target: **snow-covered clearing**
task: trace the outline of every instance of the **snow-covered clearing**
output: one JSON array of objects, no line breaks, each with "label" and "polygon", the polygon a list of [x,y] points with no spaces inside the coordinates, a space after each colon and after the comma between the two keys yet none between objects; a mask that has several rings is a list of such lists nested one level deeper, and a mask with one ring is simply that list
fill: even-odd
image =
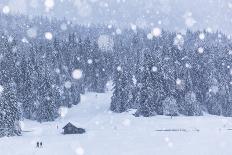
[{"label": "snow-covered clearing", "polygon": [[[3,138],[0,139],[0,155],[187,155],[231,155],[232,153],[231,145],[232,147],[232,130],[232,119],[230,118],[212,116],[192,117],[176,117],[172,119],[169,117],[159,116],[148,118],[137,118],[128,113],[118,114],[111,113],[109,110],[111,92],[104,94],[88,93],[82,97],[82,102],[78,105],[68,110],[66,115],[63,109],[63,118],[58,119],[54,122],[42,123],[43,124],[27,120],[23,121],[23,130],[28,132],[23,132],[23,135],[19,137]],[[87,133],[82,135],[61,135],[62,127],[68,123],[69,121],[78,127],[82,127],[86,129]],[[43,148],[36,148],[36,141],[43,141]]]}]

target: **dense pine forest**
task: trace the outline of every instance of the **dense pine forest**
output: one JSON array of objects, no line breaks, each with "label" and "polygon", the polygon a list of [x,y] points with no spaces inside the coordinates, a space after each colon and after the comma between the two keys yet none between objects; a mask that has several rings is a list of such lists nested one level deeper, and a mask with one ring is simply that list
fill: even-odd
[{"label": "dense pine forest", "polygon": [[105,93],[107,82],[113,81],[113,94],[110,108],[113,112],[120,113],[136,108],[135,116],[142,116],[146,117],[158,115],[178,116],[176,115],[197,116],[207,113],[215,115],[232,116],[232,45],[231,38],[219,32],[201,31],[193,32],[187,31],[183,33],[144,29],[134,28],[120,29],[112,25],[78,25],[66,20],[59,20],[40,17],[32,18],[25,16],[13,16],[0,14],[0,127],[0,136],[12,136],[21,134],[19,120],[28,119],[41,122],[52,121],[59,117],[59,107],[66,107],[70,108],[80,102],[80,95],[88,91]]}]

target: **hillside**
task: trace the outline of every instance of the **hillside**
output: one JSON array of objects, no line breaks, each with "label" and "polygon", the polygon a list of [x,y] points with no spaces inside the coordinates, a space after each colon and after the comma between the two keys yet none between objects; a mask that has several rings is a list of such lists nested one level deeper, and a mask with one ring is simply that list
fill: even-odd
[{"label": "hillside", "polygon": [[[185,117],[176,117],[172,119],[166,116],[159,116],[147,118],[142,117],[136,118],[128,112],[120,114],[114,114],[109,111],[111,91],[103,94],[91,93],[81,96],[81,103],[68,110],[62,109],[62,117],[53,122],[41,124],[27,119],[22,122],[23,135],[19,137],[0,138],[0,154],[9,155],[62,155],[66,154],[71,155],[139,155],[154,155],[158,154],[167,155],[171,154],[176,155],[204,155],[208,154],[213,155],[230,155],[232,150],[227,148],[232,145],[232,131],[228,130],[232,127],[232,118],[228,118],[215,116]],[[79,127],[84,127],[88,133],[81,135],[61,135],[62,127],[69,122],[71,122]],[[36,141],[43,141],[43,148],[36,148]]]}]

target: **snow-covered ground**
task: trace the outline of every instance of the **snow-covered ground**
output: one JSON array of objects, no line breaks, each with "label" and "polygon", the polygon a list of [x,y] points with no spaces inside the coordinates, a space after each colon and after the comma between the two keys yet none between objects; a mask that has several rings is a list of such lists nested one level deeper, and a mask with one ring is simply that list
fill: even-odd
[{"label": "snow-covered ground", "polygon": [[[232,118],[228,118],[212,116],[192,117],[176,117],[172,119],[169,117],[159,116],[148,118],[139,118],[133,117],[130,113],[114,114],[109,111],[111,92],[103,94],[88,93],[82,97],[82,102],[78,105],[68,110],[64,109],[62,111],[63,118],[59,118],[55,122],[39,123],[27,120],[23,121],[22,126],[24,131],[22,136],[18,137],[4,138],[0,138],[0,155],[232,155],[232,130],[227,130],[232,128]],[[69,121],[77,126],[85,128],[88,133],[81,135],[61,135],[62,127],[68,123]],[[36,141],[43,141],[43,148],[36,148]]]}]

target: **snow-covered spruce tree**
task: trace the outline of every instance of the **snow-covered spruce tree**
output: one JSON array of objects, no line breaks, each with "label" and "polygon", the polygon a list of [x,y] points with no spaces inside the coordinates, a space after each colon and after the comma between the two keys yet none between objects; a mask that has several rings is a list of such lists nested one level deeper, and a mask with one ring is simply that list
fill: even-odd
[{"label": "snow-covered spruce tree", "polygon": [[75,105],[79,104],[81,99],[80,93],[80,89],[75,85],[73,84],[71,88],[70,87],[71,91],[70,89],[71,92],[72,104]]},{"label": "snow-covered spruce tree", "polygon": [[91,90],[95,92],[103,93],[105,92],[105,88],[108,78],[107,79],[106,66],[106,60],[103,55],[103,53],[98,47],[97,43],[94,43],[93,48],[93,52],[92,59],[88,59],[88,65],[92,67],[93,67],[92,78]]},{"label": "snow-covered spruce tree", "polygon": [[163,82],[162,77],[159,72],[154,71],[153,66],[154,68],[154,62],[152,61],[152,57],[148,54],[146,54],[145,57],[143,66],[140,73],[142,77],[137,81],[137,91],[138,89],[137,95],[136,102],[139,102],[139,106],[135,115],[138,116],[142,115],[143,116],[147,117],[152,116],[157,114],[161,114],[163,113],[162,108],[162,101],[165,95],[165,93],[163,87]]},{"label": "snow-covered spruce tree", "polygon": [[20,108],[17,101],[16,96],[16,86],[12,79],[11,82],[6,84],[3,88],[3,92],[1,92],[0,101],[0,137],[3,136],[12,136],[21,135],[21,129],[19,123],[19,122],[21,115]]},{"label": "snow-covered spruce tree", "polygon": [[177,116],[178,114],[178,106],[176,100],[173,96],[169,96],[171,97],[166,97],[165,100],[164,99],[162,103],[163,109],[163,114],[167,116]]},{"label": "snow-covered spruce tree", "polygon": [[208,92],[206,94],[206,101],[207,109],[209,113],[210,114],[217,115],[221,115],[222,113],[222,106],[220,102],[219,87],[219,83],[217,79],[216,79],[212,73],[211,73],[210,77],[208,81],[208,85],[209,87]]},{"label": "snow-covered spruce tree", "polygon": [[31,76],[34,70],[32,69],[33,65],[31,62],[32,61],[27,61],[25,57],[23,57],[20,66],[19,78],[19,82],[17,85],[17,96],[19,100],[20,103],[22,103],[21,107],[22,109],[23,117],[29,119],[34,119],[35,113],[36,108],[34,102],[35,101],[34,94],[33,86],[33,82],[32,81],[34,80]]},{"label": "snow-covered spruce tree", "polygon": [[189,92],[185,95],[185,99],[184,103],[182,103],[181,107],[181,111],[184,115],[191,116],[198,116],[202,115],[202,110],[200,106],[200,104],[197,100],[196,95],[194,92],[191,91]]},{"label": "snow-covered spruce tree", "polygon": [[133,83],[131,74],[125,70],[121,66],[117,66],[115,70],[114,76],[113,78],[114,90],[113,95],[111,99],[111,104],[110,109],[115,112],[120,113],[125,111],[131,108],[132,100],[133,99],[132,94],[132,83]]},{"label": "snow-covered spruce tree", "polygon": [[56,99],[54,98],[56,97],[54,93],[54,88],[53,90],[52,85],[48,76],[46,76],[41,80],[43,81],[41,85],[39,86],[38,95],[38,105],[36,113],[36,117],[37,121],[42,122],[50,121],[54,121],[58,116],[58,103],[55,103]]}]

